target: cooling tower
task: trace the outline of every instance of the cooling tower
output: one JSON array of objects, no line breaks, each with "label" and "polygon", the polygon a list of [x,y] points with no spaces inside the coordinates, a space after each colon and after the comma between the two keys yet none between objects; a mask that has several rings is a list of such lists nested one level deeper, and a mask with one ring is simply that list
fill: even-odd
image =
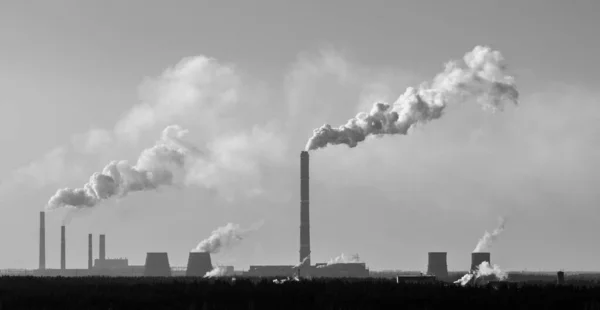
[{"label": "cooling tower", "polygon": [[212,266],[210,253],[204,252],[190,252],[187,265],[186,276],[191,277],[203,277],[208,272],[212,270],[213,266]]},{"label": "cooling tower", "polygon": [[92,234],[88,234],[88,269],[90,269],[90,271],[93,267],[93,259]]},{"label": "cooling tower", "polygon": [[447,252],[428,252],[428,263],[427,274],[436,276],[438,278],[444,278],[448,277],[447,260]]},{"label": "cooling tower", "polygon": [[474,271],[482,262],[487,261],[491,266],[491,262],[490,253],[488,252],[473,252],[472,255],[471,267],[471,271]]},{"label": "cooling tower", "polygon": [[40,212],[40,230],[39,251],[39,269],[44,271],[45,267],[45,214],[42,210],[42,212]]},{"label": "cooling tower", "polygon": [[151,277],[171,277],[171,270],[168,258],[168,254],[165,252],[160,252],[156,253],[148,252],[146,258],[144,273],[144,276]]},{"label": "cooling tower", "polygon": [[61,269],[64,270],[66,269],[66,247],[65,227],[63,224],[61,227]]},{"label": "cooling tower", "polygon": [[103,234],[102,233],[99,237],[99,259],[100,261],[104,261],[106,257],[105,254],[105,235]]},{"label": "cooling tower", "polygon": [[300,196],[301,200],[300,221],[300,261],[301,263],[306,257],[305,266],[310,266],[310,241],[309,208],[309,154],[306,150],[301,152],[300,171],[301,181]]}]

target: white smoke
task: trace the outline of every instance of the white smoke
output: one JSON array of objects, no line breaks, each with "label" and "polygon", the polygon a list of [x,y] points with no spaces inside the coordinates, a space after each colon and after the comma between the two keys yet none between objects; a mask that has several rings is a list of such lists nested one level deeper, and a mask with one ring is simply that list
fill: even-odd
[{"label": "white smoke", "polygon": [[499,236],[503,231],[504,230],[505,222],[505,218],[501,217],[499,220],[499,224],[497,228],[491,233],[490,233],[486,231],[483,237],[480,239],[473,252],[480,252],[490,248],[493,243]]},{"label": "white smoke", "polygon": [[227,270],[226,266],[215,266],[213,269],[205,274],[204,277],[205,278],[222,277],[227,275]]},{"label": "white smoke", "polygon": [[310,254],[306,256],[302,261],[297,264],[292,267],[294,268],[299,268],[299,267],[304,265],[308,260],[310,258]]},{"label": "white smoke", "polygon": [[126,161],[112,161],[100,172],[95,172],[84,186],[80,188],[66,188],[58,190],[49,200],[46,207],[49,210],[67,206],[78,208],[93,207],[100,202],[114,196],[123,197],[129,193],[139,191],[154,190],[162,186],[172,185],[175,172],[184,168],[187,159],[196,150],[187,148],[180,141],[188,132],[175,124],[164,129],[161,137],[152,148],[145,149],[140,155],[136,164],[132,166]]},{"label": "white smoke", "polygon": [[327,265],[339,264],[348,263],[356,263],[360,262],[358,255],[354,255],[350,257],[346,256],[343,252],[341,255],[331,259],[327,262]]},{"label": "white smoke", "polygon": [[459,284],[463,286],[467,285],[470,281],[485,276],[494,275],[497,279],[501,281],[505,280],[509,277],[506,272],[502,271],[498,265],[490,265],[490,262],[485,261],[478,265],[474,271],[466,274],[460,279],[454,282],[455,284]]},{"label": "white smoke", "polygon": [[393,105],[380,102],[375,103],[369,113],[362,112],[338,128],[332,128],[328,123],[316,129],[306,145],[306,150],[313,150],[331,145],[345,144],[350,147],[354,147],[371,135],[377,136],[399,134],[406,134],[409,129],[418,123],[426,123],[432,120],[440,118],[446,106],[450,103],[476,99],[484,106],[497,110],[502,109],[503,101],[511,101],[517,104],[519,94],[515,86],[514,77],[506,75],[501,53],[484,46],[477,46],[463,57],[464,66],[455,61],[449,62],[444,71],[440,73],[429,83],[424,83],[416,88],[410,87],[401,95]]},{"label": "white smoke", "polygon": [[239,224],[229,223],[214,230],[209,237],[203,240],[193,249],[190,251],[195,252],[218,253],[223,248],[230,247],[238,243],[250,233],[259,229],[264,223],[262,220],[261,222],[254,224],[249,229],[242,229]]}]

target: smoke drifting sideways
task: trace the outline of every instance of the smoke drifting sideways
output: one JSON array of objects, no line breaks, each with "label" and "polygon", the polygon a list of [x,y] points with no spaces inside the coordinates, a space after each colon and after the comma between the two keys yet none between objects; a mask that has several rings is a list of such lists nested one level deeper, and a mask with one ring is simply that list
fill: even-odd
[{"label": "smoke drifting sideways", "polygon": [[209,237],[201,241],[191,252],[202,252],[214,254],[219,253],[220,250],[237,244],[242,240],[250,233],[259,229],[264,224],[264,220],[254,224],[248,229],[242,229],[239,224],[229,223],[214,230]]},{"label": "smoke drifting sideways", "polygon": [[310,151],[332,145],[344,144],[351,148],[355,147],[369,136],[376,136],[402,134],[406,134],[410,128],[419,123],[423,124],[441,117],[445,108],[449,104],[475,99],[486,108],[490,108],[494,111],[502,109],[505,101],[510,101],[517,105],[519,94],[512,76],[507,75],[503,57],[500,52],[485,46],[476,46],[472,51],[467,53],[463,58],[464,65],[455,60],[447,63],[444,71],[440,73],[431,81],[423,83],[417,87],[409,87],[397,100],[393,105],[386,103],[378,102],[374,104],[370,112],[362,112],[338,128],[333,128],[328,124],[315,129],[304,150]]},{"label": "smoke drifting sideways", "polygon": [[467,285],[471,280],[474,280],[483,276],[487,276],[494,275],[497,279],[501,281],[505,280],[509,277],[506,272],[502,271],[498,265],[490,265],[488,261],[484,261],[478,266],[474,272],[465,274],[462,278],[454,282],[455,284],[459,284],[463,286]]},{"label": "smoke drifting sideways", "polygon": [[227,268],[224,266],[215,266],[211,271],[207,272],[204,276],[204,278],[208,278],[221,277],[226,276],[227,272]]},{"label": "smoke drifting sideways", "polygon": [[355,263],[359,263],[360,261],[357,254],[350,257],[346,256],[343,252],[341,255],[331,259],[327,262],[327,266],[336,264]]},{"label": "smoke drifting sideways", "polygon": [[497,228],[491,233],[490,233],[486,231],[483,237],[480,239],[473,252],[481,252],[490,248],[492,244],[496,241],[500,234],[504,231],[505,223],[506,222],[505,218],[501,217],[499,220],[499,224]]},{"label": "smoke drifting sideways", "polygon": [[173,184],[174,172],[185,167],[186,159],[199,155],[198,149],[186,143],[181,139],[189,132],[176,125],[171,125],[164,129],[160,138],[153,147],[144,150],[140,155],[136,164],[132,166],[126,161],[113,161],[106,165],[102,171],[94,173],[82,188],[67,188],[59,189],[49,200],[46,206],[46,210],[53,210],[58,208],[67,207],[74,209],[90,208],[95,206],[99,203],[114,196],[123,197],[132,192],[154,190],[160,187]]}]

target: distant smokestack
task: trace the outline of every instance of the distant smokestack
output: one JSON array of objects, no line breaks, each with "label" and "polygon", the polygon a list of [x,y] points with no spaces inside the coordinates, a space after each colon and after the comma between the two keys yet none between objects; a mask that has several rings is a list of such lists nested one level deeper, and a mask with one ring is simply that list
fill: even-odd
[{"label": "distant smokestack", "polygon": [[557,271],[557,284],[562,285],[565,283],[564,273],[563,271],[559,271],[558,273]]},{"label": "distant smokestack", "polygon": [[44,271],[45,267],[45,214],[42,210],[42,212],[40,212],[40,230],[39,251],[39,269]]},{"label": "distant smokestack", "polygon": [[66,269],[66,246],[65,227],[63,224],[61,227],[61,269],[64,270]]},{"label": "distant smokestack", "polygon": [[106,257],[105,256],[105,235],[103,234],[101,234],[99,238],[99,257],[100,261],[104,261]]},{"label": "distant smokestack", "polygon": [[93,267],[93,257],[92,234],[89,234],[88,237],[88,269],[90,269],[90,271]]},{"label": "distant smokestack", "polygon": [[427,274],[436,276],[438,278],[444,278],[448,277],[447,260],[447,252],[428,252],[428,265]]},{"label": "distant smokestack", "polygon": [[304,265],[310,266],[310,242],[309,197],[309,153],[306,151],[302,151],[301,154],[300,168],[301,184],[300,194],[301,202],[301,212],[300,216],[301,220],[300,227],[300,262],[304,261]]},{"label": "distant smokestack", "polygon": [[472,254],[471,271],[475,271],[479,265],[483,262],[488,262],[491,266],[491,256],[489,252],[473,252]]}]

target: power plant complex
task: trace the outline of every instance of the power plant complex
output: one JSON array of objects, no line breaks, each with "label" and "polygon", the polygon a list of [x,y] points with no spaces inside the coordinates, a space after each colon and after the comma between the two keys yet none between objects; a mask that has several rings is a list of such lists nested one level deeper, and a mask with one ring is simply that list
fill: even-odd
[{"label": "power plant complex", "polygon": [[[65,225],[61,226],[61,250],[60,269],[49,269],[46,265],[45,214],[42,210],[40,215],[39,268],[35,271],[35,275],[46,276],[137,276],[160,277],[178,276],[203,277],[216,268],[212,264],[210,252],[190,252],[185,269],[175,270],[170,266],[168,252],[150,252],[146,254],[145,265],[131,266],[126,258],[106,258],[106,235],[100,233],[98,258],[94,259],[93,254],[93,235],[88,233],[88,269],[67,269],[66,254],[67,242]],[[294,265],[251,265],[247,271],[235,273],[232,266],[221,267],[219,276],[228,276],[237,275],[255,277],[343,277],[362,278],[369,277],[369,271],[364,262],[321,263],[311,264],[309,194],[309,154],[306,150],[300,153],[300,219],[299,262]],[[429,252],[428,256],[427,275],[404,277],[398,277],[398,281],[437,279],[448,279],[447,252]],[[490,262],[490,253],[472,253],[471,266],[470,271],[474,271],[484,261]]]}]

